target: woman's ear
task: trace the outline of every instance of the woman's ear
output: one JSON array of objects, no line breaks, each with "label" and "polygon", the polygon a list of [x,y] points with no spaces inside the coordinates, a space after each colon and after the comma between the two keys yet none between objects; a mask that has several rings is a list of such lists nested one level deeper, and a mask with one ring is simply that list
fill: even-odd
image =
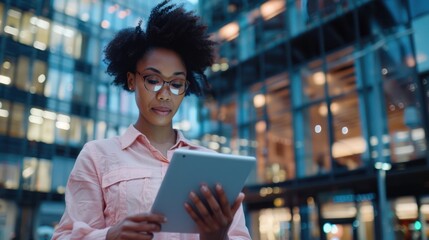
[{"label": "woman's ear", "polygon": [[135,75],[130,72],[128,72],[127,75],[127,82],[128,88],[130,91],[134,91],[135,89]]}]

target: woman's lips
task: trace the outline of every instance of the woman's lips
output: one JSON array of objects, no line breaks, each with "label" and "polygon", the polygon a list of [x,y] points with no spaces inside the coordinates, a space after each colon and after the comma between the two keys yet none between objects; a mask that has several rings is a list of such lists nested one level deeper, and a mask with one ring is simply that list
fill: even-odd
[{"label": "woman's lips", "polygon": [[151,109],[156,113],[160,115],[166,116],[167,115],[171,112],[171,109],[166,107],[155,107]]}]

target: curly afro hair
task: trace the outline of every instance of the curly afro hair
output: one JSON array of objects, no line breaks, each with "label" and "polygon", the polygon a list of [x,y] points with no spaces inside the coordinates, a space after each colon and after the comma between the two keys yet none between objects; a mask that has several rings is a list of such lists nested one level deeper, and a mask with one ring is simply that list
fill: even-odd
[{"label": "curly afro hair", "polygon": [[181,58],[185,65],[187,72],[187,79],[190,83],[186,95],[193,94],[199,96],[203,95],[204,90],[208,90],[209,86],[204,70],[208,67],[212,65],[214,57],[213,49],[216,44],[209,37],[206,31],[208,26],[202,24],[199,17],[192,12],[187,11],[181,6],[172,5],[169,0],[165,0],[152,9],[147,25],[146,31],[142,30],[141,25],[142,21],[134,28],[127,28],[119,31],[107,46],[104,51],[105,57],[104,61],[107,65],[107,72],[110,76],[114,76],[113,85],[122,86],[126,91],[130,91],[128,87],[127,76],[127,72],[135,72],[137,63],[150,49],[157,48],[165,48],[176,52]]}]

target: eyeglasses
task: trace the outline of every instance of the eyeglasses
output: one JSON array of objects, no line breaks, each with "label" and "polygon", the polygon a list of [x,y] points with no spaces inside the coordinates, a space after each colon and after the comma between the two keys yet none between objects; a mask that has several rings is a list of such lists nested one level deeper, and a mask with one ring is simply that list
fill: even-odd
[{"label": "eyeglasses", "polygon": [[135,73],[137,73],[142,77],[144,81],[144,85],[146,89],[153,92],[157,92],[162,89],[165,84],[169,87],[170,92],[175,95],[181,95],[185,93],[187,89],[189,84],[187,83],[189,82],[184,79],[175,79],[170,81],[166,81],[164,80],[158,75],[153,74],[149,75],[142,76],[142,74],[138,72]]}]

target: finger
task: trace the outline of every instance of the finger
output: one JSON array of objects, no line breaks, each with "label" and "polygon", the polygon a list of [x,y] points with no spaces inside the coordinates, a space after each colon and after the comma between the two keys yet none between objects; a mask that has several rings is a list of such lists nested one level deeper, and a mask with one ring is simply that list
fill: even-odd
[{"label": "finger", "polygon": [[204,198],[205,197],[211,212],[215,219],[223,226],[224,226],[227,224],[227,220],[224,215],[223,210],[219,204],[218,200],[214,196],[206,185],[203,185],[201,188]]},{"label": "finger", "polygon": [[161,230],[161,225],[157,223],[147,222],[135,222],[127,220],[128,221],[125,221],[122,228],[124,231],[141,232],[160,232]]},{"label": "finger", "polygon": [[190,197],[202,221],[209,226],[212,226],[217,223],[215,223],[209,211],[199,197],[193,192],[191,192],[190,195]]},{"label": "finger", "polygon": [[141,214],[133,215],[128,217],[127,219],[131,221],[138,222],[146,222],[161,223],[159,224],[164,223],[167,221],[166,217],[160,214],[150,213],[143,213]]},{"label": "finger", "polygon": [[233,215],[233,217],[241,205],[245,197],[245,194],[242,192],[240,192],[233,205],[231,210]]},{"label": "finger", "polygon": [[200,230],[205,231],[209,231],[210,229],[200,217],[188,203],[185,203],[184,205],[185,209],[197,225]]},{"label": "finger", "polygon": [[220,202],[223,214],[228,218],[232,218],[231,206],[230,205],[226,195],[224,191],[222,186],[220,184],[216,184],[215,188]]}]

